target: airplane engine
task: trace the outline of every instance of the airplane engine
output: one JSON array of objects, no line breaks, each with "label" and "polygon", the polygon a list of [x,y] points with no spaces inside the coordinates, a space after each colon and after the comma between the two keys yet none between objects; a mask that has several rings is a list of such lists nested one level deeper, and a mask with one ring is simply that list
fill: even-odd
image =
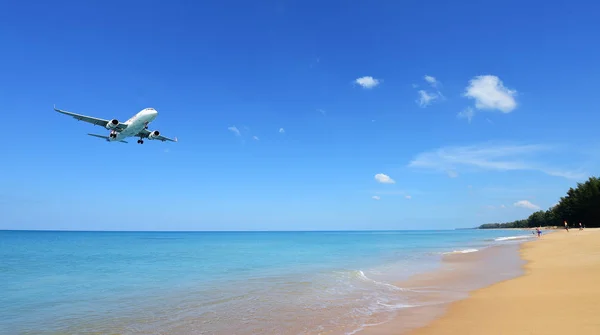
[{"label": "airplane engine", "polygon": [[148,137],[150,140],[154,139],[160,135],[160,132],[156,130],[149,133]]},{"label": "airplane engine", "polygon": [[106,126],[107,129],[112,129],[116,128],[116,127],[119,123],[119,121],[115,119],[113,119],[109,121]]}]

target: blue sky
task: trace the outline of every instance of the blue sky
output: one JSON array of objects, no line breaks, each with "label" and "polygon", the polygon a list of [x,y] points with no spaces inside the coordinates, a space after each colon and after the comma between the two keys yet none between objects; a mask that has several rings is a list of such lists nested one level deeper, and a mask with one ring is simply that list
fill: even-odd
[{"label": "blue sky", "polygon": [[[548,209],[575,183],[600,172],[598,89],[600,45],[596,42],[600,24],[595,16],[600,6],[591,2],[493,1],[433,2],[411,1],[219,1],[120,2],[102,1],[6,2],[0,5],[1,80],[0,101],[3,126],[2,159],[0,167],[0,229],[169,230],[423,229],[464,227],[524,218],[537,208]],[[143,108],[154,107],[160,114],[150,127],[180,142],[108,143],[85,134],[109,132],[53,112],[52,107],[103,118],[125,120]]]}]

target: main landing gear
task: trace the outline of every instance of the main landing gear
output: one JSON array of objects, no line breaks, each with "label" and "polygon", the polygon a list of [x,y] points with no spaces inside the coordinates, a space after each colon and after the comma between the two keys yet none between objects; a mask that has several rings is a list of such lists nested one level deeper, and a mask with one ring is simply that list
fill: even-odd
[{"label": "main landing gear", "polygon": [[144,142],[141,138],[136,142],[139,144],[143,144]]}]

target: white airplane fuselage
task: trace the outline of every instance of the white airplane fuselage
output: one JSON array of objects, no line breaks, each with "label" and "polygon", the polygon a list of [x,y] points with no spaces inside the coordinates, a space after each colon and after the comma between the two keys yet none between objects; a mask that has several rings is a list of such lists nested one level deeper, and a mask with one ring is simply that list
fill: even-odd
[{"label": "white airplane fuselage", "polygon": [[137,135],[140,131],[147,127],[149,123],[153,121],[157,117],[158,113],[154,108],[147,108],[142,110],[125,122],[124,123],[128,125],[123,131],[119,132],[112,130],[110,131],[117,136],[115,137],[109,137],[108,141],[120,141],[125,139],[125,138]]}]

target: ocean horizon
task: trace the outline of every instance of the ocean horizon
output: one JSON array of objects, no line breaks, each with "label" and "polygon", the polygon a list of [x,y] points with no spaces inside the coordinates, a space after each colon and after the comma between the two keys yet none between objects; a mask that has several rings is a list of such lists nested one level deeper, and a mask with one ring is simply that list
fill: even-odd
[{"label": "ocean horizon", "polygon": [[0,229],[0,232],[107,232],[130,233],[140,233],[138,232],[155,233],[159,232],[164,233],[172,232],[175,233],[217,233],[221,232],[225,233],[238,232],[394,232],[427,231],[444,231],[467,230],[516,230],[522,228],[497,228],[481,229],[477,227],[470,228],[466,227],[462,228],[437,229],[365,229],[343,230],[83,230],[63,229],[65,230],[57,229]]},{"label": "ocean horizon", "polygon": [[0,231],[0,283],[4,287],[0,302],[0,334],[110,333],[131,334],[313,334],[321,332],[351,334],[360,329],[376,315],[383,315],[422,304],[418,294],[406,294],[395,284],[412,276],[439,268],[443,256],[452,253],[472,253],[494,246],[518,243],[533,237],[527,232],[519,233],[514,230],[451,229],[446,230],[260,231],[102,231],[10,230]]}]

